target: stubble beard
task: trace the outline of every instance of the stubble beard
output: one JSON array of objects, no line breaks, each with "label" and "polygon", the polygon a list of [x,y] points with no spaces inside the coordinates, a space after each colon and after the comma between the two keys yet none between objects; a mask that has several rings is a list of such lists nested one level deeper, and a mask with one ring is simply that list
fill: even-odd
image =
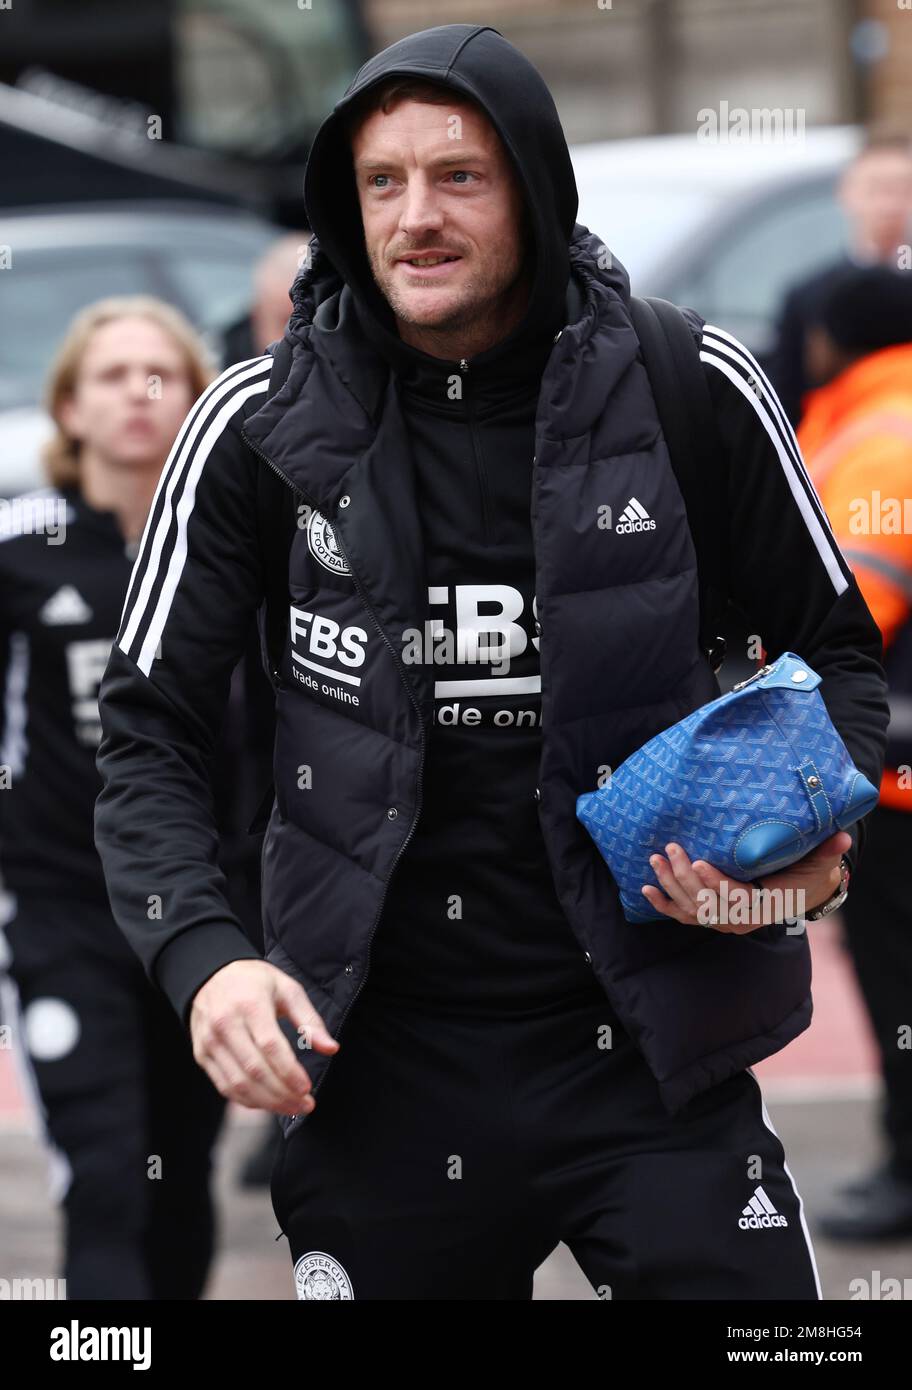
[{"label": "stubble beard", "polygon": [[521,261],[509,267],[499,266],[474,276],[462,286],[458,299],[440,310],[438,315],[430,319],[425,316],[416,316],[409,304],[409,294],[403,294],[394,279],[396,270],[370,252],[369,259],[374,280],[398,320],[432,338],[436,335],[471,332],[475,333],[484,328],[495,330],[503,320],[504,307],[523,274],[523,265]]}]

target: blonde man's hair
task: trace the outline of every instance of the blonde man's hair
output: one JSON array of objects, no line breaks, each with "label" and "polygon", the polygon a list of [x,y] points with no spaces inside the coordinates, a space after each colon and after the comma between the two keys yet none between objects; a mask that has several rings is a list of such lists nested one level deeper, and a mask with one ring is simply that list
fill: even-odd
[{"label": "blonde man's hair", "polygon": [[92,335],[99,328],[118,319],[138,317],[149,319],[165,332],[181,348],[193,400],[200,396],[218,373],[204,343],[187,318],[176,308],[150,295],[110,297],[90,304],[77,313],[58,348],[49,372],[45,390],[45,405],[56,427],[55,432],[42,451],[42,462],[49,482],[55,489],[78,484],[80,473],[80,444],[66,432],[61,422],[61,404],[75,392],[82,360]]}]

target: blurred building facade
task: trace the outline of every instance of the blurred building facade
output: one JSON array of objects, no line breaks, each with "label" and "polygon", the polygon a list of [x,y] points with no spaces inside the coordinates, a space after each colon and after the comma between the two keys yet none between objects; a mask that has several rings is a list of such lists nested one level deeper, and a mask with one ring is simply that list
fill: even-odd
[{"label": "blurred building facade", "polygon": [[866,116],[877,123],[912,127],[912,5],[909,0],[864,0],[860,7],[863,32],[867,31],[870,54],[866,87]]},{"label": "blurred building facade", "polygon": [[449,0],[444,8],[435,0],[365,0],[364,18],[377,50],[414,30],[445,22],[490,23],[536,62],[553,91],[571,143],[695,130],[699,110],[727,101],[731,107],[801,109],[807,125],[883,120],[912,121],[912,11],[899,8],[904,0],[496,0]]}]

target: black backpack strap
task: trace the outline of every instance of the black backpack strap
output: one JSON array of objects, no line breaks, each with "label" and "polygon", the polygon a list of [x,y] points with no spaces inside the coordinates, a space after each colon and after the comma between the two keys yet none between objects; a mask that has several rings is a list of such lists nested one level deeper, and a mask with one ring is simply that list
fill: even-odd
[{"label": "black backpack strap", "polygon": [[683,496],[698,561],[700,596],[700,643],[714,671],[721,665],[726,644],[717,632],[729,600],[727,470],[711,398],[691,326],[679,307],[663,299],[630,297],[631,314],[674,472]]},{"label": "black backpack strap", "polygon": [[[265,602],[260,614],[261,649],[268,674],[274,684],[284,648],[288,619],[288,572],[290,547],[297,523],[297,496],[269,465],[262,461],[258,474],[257,495],[258,526],[265,573]],[[279,391],[287,378],[292,358],[292,345],[284,338],[275,345],[273,362],[266,397],[267,401]]]}]

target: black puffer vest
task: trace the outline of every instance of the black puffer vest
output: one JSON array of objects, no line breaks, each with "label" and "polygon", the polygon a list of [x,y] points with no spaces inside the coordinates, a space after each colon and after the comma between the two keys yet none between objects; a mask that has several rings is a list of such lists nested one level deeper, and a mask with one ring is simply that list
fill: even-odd
[{"label": "black puffer vest", "polygon": [[[632,926],[623,919],[613,878],[575,814],[575,797],[657,732],[721,692],[698,644],[699,609],[697,564],[683,499],[672,469],[629,314],[626,276],[620,267],[599,267],[600,240],[577,223],[569,252],[581,310],[559,333],[540,384],[531,503],[541,644],[542,748],[537,803],[559,902],[608,997],[657,1079],[664,1104],[672,1114],[698,1093],[780,1049],[807,1027],[811,1016],[809,947],[805,936],[774,924],[739,936],[666,921]],[[433,669],[402,661],[405,631],[421,628],[428,614],[422,543],[405,429],[389,367],[359,332],[350,293],[314,243],[311,268],[297,280],[288,335],[294,351],[288,380],[243,427],[248,444],[299,493],[311,524],[295,531],[290,553],[288,638],[278,671],[275,800],[262,852],[266,956],[301,982],[335,1036],[363,985],[389,879],[418,822],[426,732],[433,710]],[[656,525],[626,534],[598,525],[605,505],[618,517],[633,494]],[[331,1059],[311,1051],[305,1061],[317,1089]]]}]

